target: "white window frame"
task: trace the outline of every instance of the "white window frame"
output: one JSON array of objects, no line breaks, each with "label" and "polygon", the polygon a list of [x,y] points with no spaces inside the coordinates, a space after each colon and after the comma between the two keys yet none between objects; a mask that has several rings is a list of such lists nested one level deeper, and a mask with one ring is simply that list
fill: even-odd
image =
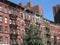
[{"label": "white window frame", "polygon": [[0,32],[2,32],[2,24],[1,26],[0,24],[1,28]]},{"label": "white window frame", "polygon": [[[20,12],[20,18],[22,13],[23,16],[25,14],[22,12]],[[24,16],[23,17],[24,19]]]},{"label": "white window frame", "polygon": [[20,29],[18,29],[18,34],[20,34]]},{"label": "white window frame", "polygon": [[2,22],[2,16],[0,14],[0,22]]},{"label": "white window frame", "polygon": [[8,19],[9,18],[5,17],[5,23],[8,23]]},{"label": "white window frame", "polygon": [[2,36],[0,36],[1,40],[0,38],[0,44],[2,44],[2,40],[3,40]]},{"label": "white window frame", "polygon": [[8,13],[8,8],[6,6],[4,11],[6,12],[4,13]]},{"label": "white window frame", "polygon": [[0,11],[2,11],[2,5],[0,5]]},{"label": "white window frame", "polygon": [[5,44],[8,44],[8,37],[5,37],[5,41],[6,39]]},{"label": "white window frame", "polygon": [[[5,33],[8,33],[8,26],[6,26],[5,27]],[[7,30],[6,28],[7,27]]]},{"label": "white window frame", "polygon": [[11,19],[9,23],[12,24],[12,20]]}]

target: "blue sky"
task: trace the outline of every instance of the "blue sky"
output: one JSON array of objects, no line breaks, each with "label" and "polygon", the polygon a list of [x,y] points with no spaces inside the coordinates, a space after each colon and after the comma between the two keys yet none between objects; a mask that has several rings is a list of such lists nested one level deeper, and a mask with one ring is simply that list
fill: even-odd
[{"label": "blue sky", "polygon": [[58,5],[56,4],[60,4],[60,0],[8,0],[14,2],[14,3],[19,4],[21,2],[22,2],[26,5],[28,2],[32,2],[34,5],[38,5],[42,6],[43,10],[43,14],[45,18],[49,20],[54,21],[53,12],[53,6]]}]

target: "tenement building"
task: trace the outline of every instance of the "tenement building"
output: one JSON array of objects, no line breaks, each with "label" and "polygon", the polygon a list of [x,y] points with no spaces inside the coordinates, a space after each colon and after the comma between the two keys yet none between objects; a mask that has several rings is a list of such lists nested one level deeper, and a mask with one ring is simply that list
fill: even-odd
[{"label": "tenement building", "polygon": [[60,23],[60,5],[57,5],[53,7],[54,17],[55,23]]},{"label": "tenement building", "polygon": [[19,3],[19,5],[16,4],[7,0],[0,0],[0,44],[3,45],[1,44],[8,45],[19,45],[17,44],[22,45],[23,45],[23,42],[22,35],[27,33],[26,32],[26,31],[28,27],[32,24],[35,24],[37,29],[38,29],[42,32],[41,33],[40,37],[43,38],[44,45],[60,45],[60,25],[58,24],[59,22],[59,18],[57,17],[60,17],[59,15],[60,14],[55,11],[58,9],[54,10],[54,12],[55,16],[54,14],[55,22],[53,22],[44,18],[43,15],[43,11],[42,7],[38,5],[34,6],[31,2],[27,3],[26,7],[23,3]]}]

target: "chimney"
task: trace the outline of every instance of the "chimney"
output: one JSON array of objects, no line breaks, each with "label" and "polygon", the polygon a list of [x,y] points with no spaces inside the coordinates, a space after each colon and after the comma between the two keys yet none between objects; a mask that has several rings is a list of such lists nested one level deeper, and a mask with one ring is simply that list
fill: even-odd
[{"label": "chimney", "polygon": [[27,6],[32,7],[33,7],[33,6],[32,2],[28,2],[27,5]]},{"label": "chimney", "polygon": [[24,3],[22,2],[18,4],[23,7],[24,5]]}]

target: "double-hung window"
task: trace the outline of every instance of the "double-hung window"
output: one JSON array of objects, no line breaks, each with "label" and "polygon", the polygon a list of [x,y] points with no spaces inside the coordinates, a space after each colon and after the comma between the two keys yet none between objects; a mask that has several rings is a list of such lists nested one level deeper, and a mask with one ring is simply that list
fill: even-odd
[{"label": "double-hung window", "polygon": [[8,19],[9,18],[5,17],[5,23],[8,23]]},{"label": "double-hung window", "polygon": [[8,30],[8,26],[5,26],[5,31],[7,34]]},{"label": "double-hung window", "polygon": [[0,36],[0,44],[2,44],[2,36]]},{"label": "double-hung window", "polygon": [[5,43],[8,44],[8,37],[5,37]]},{"label": "double-hung window", "polygon": [[2,22],[2,16],[0,14],[0,22]]},{"label": "double-hung window", "polygon": [[2,11],[2,5],[0,5],[0,11]]},{"label": "double-hung window", "polygon": [[2,25],[0,25],[0,32],[2,32]]},{"label": "double-hung window", "polygon": [[4,11],[6,12],[4,13],[8,13],[8,8],[6,6]]}]

